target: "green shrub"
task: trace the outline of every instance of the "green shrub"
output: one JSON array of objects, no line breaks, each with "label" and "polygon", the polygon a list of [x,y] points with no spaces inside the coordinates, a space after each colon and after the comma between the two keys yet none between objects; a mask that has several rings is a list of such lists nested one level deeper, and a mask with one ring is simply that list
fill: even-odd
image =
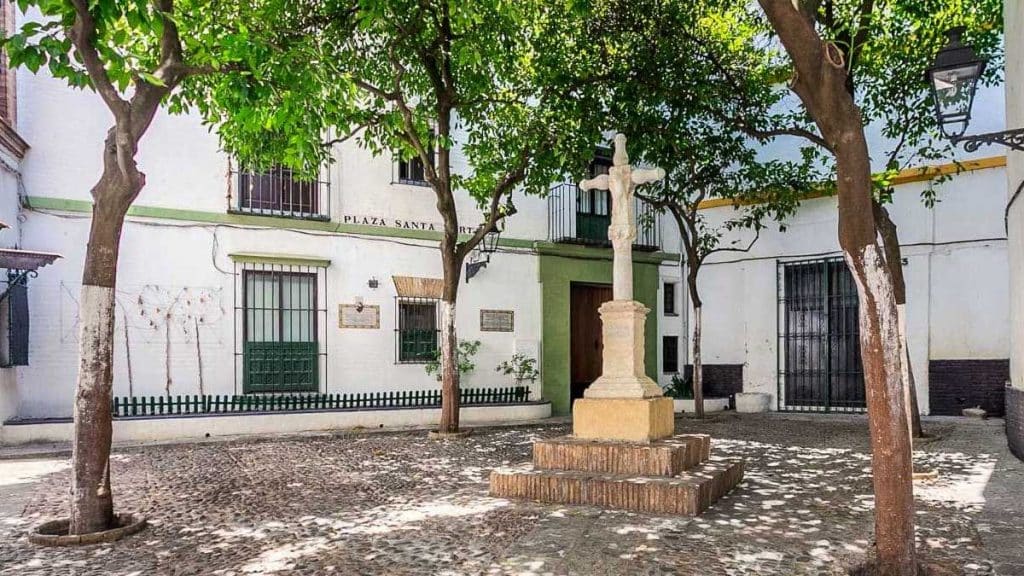
[{"label": "green shrub", "polygon": [[536,365],[536,359],[519,353],[515,353],[511,359],[500,363],[495,370],[500,373],[507,376],[512,376],[517,384],[524,381],[535,382],[539,374]]},{"label": "green shrub", "polygon": [[673,375],[671,382],[664,390],[665,395],[674,399],[694,399],[692,377],[684,377],[677,373]]},{"label": "green shrub", "polygon": [[[475,365],[473,359],[482,343],[478,340],[471,341],[465,340],[460,340],[456,352],[456,363],[459,376],[461,377],[475,369]],[[438,382],[442,380],[440,349],[439,347],[433,359],[427,362],[424,367],[425,370],[428,375],[434,375]]]}]

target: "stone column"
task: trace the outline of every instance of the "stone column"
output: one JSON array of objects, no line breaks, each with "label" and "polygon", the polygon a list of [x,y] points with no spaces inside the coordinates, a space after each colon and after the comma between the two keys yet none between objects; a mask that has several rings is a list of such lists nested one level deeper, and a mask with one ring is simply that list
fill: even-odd
[{"label": "stone column", "polygon": [[574,403],[574,433],[577,437],[607,440],[649,441],[670,436],[674,428],[673,401],[663,396],[661,388],[646,375],[644,360],[645,345],[644,330],[648,308],[633,299],[632,244],[636,237],[633,195],[635,186],[663,179],[664,170],[635,170],[629,165],[625,147],[625,136],[618,134],[615,138],[615,152],[609,173],[581,183],[581,188],[610,190],[612,198],[612,221],[608,231],[613,247],[613,300],[602,305],[599,310],[602,319],[603,349],[602,375],[584,392],[584,398]]}]

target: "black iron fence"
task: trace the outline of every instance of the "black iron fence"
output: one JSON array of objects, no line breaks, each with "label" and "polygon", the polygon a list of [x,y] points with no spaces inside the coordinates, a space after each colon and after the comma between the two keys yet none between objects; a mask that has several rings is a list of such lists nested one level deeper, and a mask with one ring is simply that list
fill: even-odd
[{"label": "black iron fence", "polygon": [[[601,246],[609,246],[608,227],[611,222],[611,200],[608,190],[581,190],[576,184],[565,183],[555,186],[550,190],[548,198],[548,220],[549,240],[554,242]],[[634,249],[652,251],[661,249],[661,222],[658,212],[650,205],[634,197],[634,211],[637,228],[637,237],[634,243]]]},{"label": "black iron fence", "polygon": [[240,212],[261,215],[327,220],[330,216],[330,185],[329,180],[322,178],[311,180],[300,178],[287,168],[278,166],[264,172],[240,170],[235,173],[238,189],[236,210]]},{"label": "black iron fence", "polygon": [[[379,409],[422,407],[437,407],[441,405],[441,393],[439,389],[428,390],[325,394],[193,395],[127,397],[115,397],[112,402],[113,416],[120,417],[173,415],[306,411],[325,410]],[[461,404],[468,406],[523,403],[528,401],[529,389],[524,386],[462,389],[460,393]]]}]

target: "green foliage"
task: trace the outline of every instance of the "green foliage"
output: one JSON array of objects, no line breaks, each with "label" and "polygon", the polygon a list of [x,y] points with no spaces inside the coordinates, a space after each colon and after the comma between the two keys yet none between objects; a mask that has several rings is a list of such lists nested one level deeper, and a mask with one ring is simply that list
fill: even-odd
[{"label": "green foliage", "polygon": [[[173,12],[162,12],[161,3],[117,0],[95,0],[87,3],[88,15],[94,27],[91,44],[96,52],[107,79],[92,77],[72,40],[76,18],[75,4],[68,0],[17,0],[16,4],[22,12],[34,7],[41,14],[41,18],[25,21],[19,29],[10,31],[1,41],[13,67],[24,66],[34,73],[46,67],[53,76],[65,80],[71,87],[95,89],[106,80],[126,100],[144,86],[174,88],[166,84],[170,78],[201,76],[230,72],[234,82],[264,65],[270,65],[269,35],[254,34],[247,22],[281,23],[280,13],[286,10],[286,2],[270,0],[234,5],[206,0],[179,0],[173,3]],[[164,45],[168,23],[173,23],[181,50],[181,61],[171,69],[166,65],[168,47]],[[172,111],[181,111],[194,102],[186,90],[171,97]]]},{"label": "green foliage", "polygon": [[692,377],[684,377],[677,373],[673,375],[670,384],[664,388],[664,394],[668,397],[675,399],[693,399],[694,397]]},{"label": "green foliage", "polygon": [[[1002,41],[1002,0],[897,0],[873,3],[870,13],[862,13],[864,3],[858,0],[824,0],[819,5],[818,24],[822,38],[835,43],[843,52],[851,87],[866,125],[877,126],[885,142],[871,151],[873,164],[882,168],[874,180],[876,193],[883,204],[891,201],[891,177],[910,166],[952,160],[954,146],[938,132],[932,96],[924,77],[936,54],[946,43],[945,31],[956,26],[966,26],[965,42],[972,44],[981,56],[991,60],[981,84],[991,86],[1001,81],[1003,64]],[[933,185],[922,191],[922,199],[928,207],[937,201]],[[949,176],[932,182],[937,184]]]},{"label": "green foliage", "polygon": [[[476,368],[473,358],[481,346],[481,342],[477,340],[473,341],[464,340],[460,340],[456,352],[456,366],[460,376],[471,372]],[[433,359],[426,363],[424,367],[426,374],[435,376],[438,381],[442,381],[441,362],[440,350],[438,350]]]},{"label": "green foliage", "polygon": [[536,359],[520,353],[515,353],[510,360],[503,361],[496,367],[496,371],[507,376],[512,376],[517,384],[524,381],[535,382],[539,374],[536,364]]},{"label": "green foliage", "polygon": [[[279,160],[294,168],[315,171],[330,158],[330,142],[351,137],[376,154],[398,152],[405,158],[419,157],[429,159],[438,173],[427,178],[441,197],[452,191],[465,191],[484,208],[519,183],[526,193],[543,194],[568,165],[582,165],[598,135],[597,126],[585,125],[579,111],[588,104],[588,85],[570,86],[560,59],[571,46],[552,41],[553,37],[569,40],[578,35],[571,11],[558,2],[485,0],[423,2],[410,0],[361,0],[350,3],[299,2],[296,7],[312,24],[302,39],[289,45],[279,59],[286,64],[267,71],[261,89],[240,90],[230,82],[213,77],[204,85],[204,116],[216,126],[225,146],[244,162],[260,165]],[[430,148],[438,152],[435,159],[428,156]]]},{"label": "green foliage", "polygon": [[[740,235],[730,234],[736,241],[724,244],[725,233],[743,229],[760,230],[768,219],[781,221],[795,211],[801,195],[809,191],[822,176],[815,171],[821,153],[809,143],[794,158],[768,159],[762,149],[785,130],[809,131],[810,121],[785,109],[784,91],[774,88],[789,66],[773,47],[762,45],[769,30],[753,6],[728,0],[638,0],[616,2],[607,8],[609,13],[598,41],[608,55],[606,67],[613,72],[607,87],[609,124],[628,136],[631,159],[665,168],[668,175],[662,185],[639,190],[645,200],[676,215],[690,263],[697,267],[708,255],[721,250],[743,250]],[[722,221],[709,222],[697,207],[705,199],[730,200],[736,208],[733,215]]]}]

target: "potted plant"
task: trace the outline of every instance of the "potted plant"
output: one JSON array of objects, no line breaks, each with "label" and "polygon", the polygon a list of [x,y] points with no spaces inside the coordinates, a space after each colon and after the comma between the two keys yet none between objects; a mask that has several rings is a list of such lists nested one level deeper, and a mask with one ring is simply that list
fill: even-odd
[{"label": "potted plant", "polygon": [[520,353],[515,353],[510,360],[503,361],[496,367],[496,371],[504,375],[512,377],[516,388],[525,388],[524,398],[529,401],[530,391],[530,384],[534,383],[539,375],[536,359]]},{"label": "potted plant", "polygon": [[664,388],[664,395],[673,399],[674,411],[678,413],[689,411],[693,411],[693,397],[694,399],[692,377],[685,377],[677,373],[672,376],[670,384]]},{"label": "potted plant", "polygon": [[[677,373],[672,376],[670,384],[663,389],[666,397],[673,398],[674,412],[679,413],[695,413],[695,406],[692,373],[683,376]],[[728,408],[728,398],[706,396],[704,400],[705,406],[705,412],[720,412]]]}]

